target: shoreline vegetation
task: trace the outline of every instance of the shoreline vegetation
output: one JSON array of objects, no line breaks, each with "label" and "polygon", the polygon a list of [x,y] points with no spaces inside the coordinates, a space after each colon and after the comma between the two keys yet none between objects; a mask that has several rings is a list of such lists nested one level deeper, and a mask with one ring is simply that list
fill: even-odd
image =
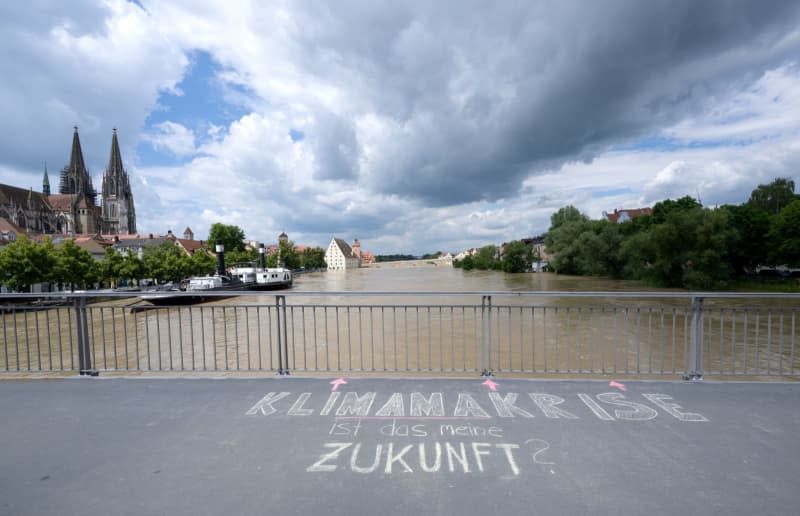
[{"label": "shoreline vegetation", "polygon": [[[565,206],[551,216],[551,224],[545,238],[545,252],[550,255],[548,266],[555,273],[642,281],[653,287],[699,290],[729,290],[791,292],[800,292],[800,221],[800,197],[794,193],[795,185],[791,179],[779,178],[753,190],[748,201],[739,205],[726,205],[709,208],[690,196],[658,202],[653,206],[652,215],[643,215],[621,223],[591,219],[573,206]],[[502,257],[495,246],[484,246],[475,255],[454,261],[454,267],[519,272],[530,270],[531,262],[540,259],[519,240],[505,246]],[[765,269],[773,274],[769,277],[758,276]]]}]

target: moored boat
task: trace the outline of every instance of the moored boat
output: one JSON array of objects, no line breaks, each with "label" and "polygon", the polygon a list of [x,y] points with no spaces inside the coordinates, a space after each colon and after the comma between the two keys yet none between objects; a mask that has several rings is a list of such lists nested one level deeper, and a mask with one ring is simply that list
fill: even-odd
[{"label": "moored boat", "polygon": [[216,248],[218,260],[216,274],[212,276],[202,276],[190,278],[181,283],[181,287],[174,287],[170,290],[151,292],[141,295],[141,299],[155,305],[194,304],[229,297],[219,294],[207,296],[190,294],[200,294],[204,293],[273,290],[292,287],[292,272],[282,267],[276,268],[265,268],[264,247],[262,243],[259,248],[259,267],[232,267],[230,275],[225,274],[224,251],[221,241],[217,241]]}]

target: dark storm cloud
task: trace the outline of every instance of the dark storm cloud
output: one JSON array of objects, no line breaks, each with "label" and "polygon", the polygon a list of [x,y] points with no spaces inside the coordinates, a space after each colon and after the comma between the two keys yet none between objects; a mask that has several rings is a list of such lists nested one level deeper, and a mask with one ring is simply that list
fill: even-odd
[{"label": "dark storm cloud", "polygon": [[[763,72],[800,56],[799,40],[786,37],[800,25],[800,3],[794,1],[666,1],[501,3],[488,9],[484,2],[422,2],[418,4],[338,3],[336,9],[312,9],[297,18],[305,30],[297,44],[309,72],[338,82],[359,100],[355,111],[372,112],[391,121],[397,129],[381,142],[379,154],[360,172],[371,189],[440,205],[514,196],[524,178],[537,171],[577,160],[588,161],[611,145],[655,133],[689,115],[706,110],[711,99],[725,98],[751,85]],[[321,148],[338,150],[319,165],[332,166],[331,177],[345,177],[343,165],[355,165],[349,154],[344,162],[338,149],[353,149],[349,131],[323,132]]]}]

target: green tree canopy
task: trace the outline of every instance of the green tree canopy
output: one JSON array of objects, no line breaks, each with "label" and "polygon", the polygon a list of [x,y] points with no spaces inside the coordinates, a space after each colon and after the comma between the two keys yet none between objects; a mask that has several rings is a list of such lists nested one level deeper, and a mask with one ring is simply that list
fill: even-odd
[{"label": "green tree canopy", "polygon": [[56,284],[68,285],[72,291],[77,286],[80,288],[86,288],[96,281],[99,271],[96,263],[89,252],[80,247],[71,240],[65,240],[56,250],[56,262],[51,279]]},{"label": "green tree canopy", "polygon": [[323,269],[327,267],[325,260],[325,250],[320,247],[314,247],[308,248],[301,254],[301,266],[307,269]]},{"label": "green tree canopy", "polygon": [[0,251],[0,282],[12,291],[28,292],[33,284],[49,282],[57,260],[53,246],[49,239],[43,244],[38,244],[23,234]]},{"label": "green tree canopy", "polygon": [[530,269],[532,257],[532,249],[522,241],[516,240],[508,243],[505,247],[505,251],[502,260],[502,270],[509,273],[519,273],[528,271]]},{"label": "green tree canopy", "polygon": [[778,178],[766,185],[760,184],[757,188],[752,191],[748,204],[765,212],[772,215],[777,215],[786,206],[793,202],[795,199],[794,191],[795,187],[794,181],[788,178]]},{"label": "green tree canopy", "polygon": [[208,238],[209,245],[214,252],[217,239],[222,240],[225,253],[236,252],[241,252],[245,250],[244,240],[246,235],[242,229],[235,225],[228,225],[220,223],[215,223],[211,226]]},{"label": "green tree canopy", "polygon": [[775,264],[783,264],[794,267],[800,266],[800,200],[796,200],[783,208],[773,222],[769,235],[772,262]]}]

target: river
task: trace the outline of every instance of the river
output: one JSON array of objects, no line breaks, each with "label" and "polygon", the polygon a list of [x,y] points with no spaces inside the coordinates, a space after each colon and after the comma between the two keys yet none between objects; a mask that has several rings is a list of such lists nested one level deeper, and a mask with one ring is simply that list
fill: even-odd
[{"label": "river", "polygon": [[[110,371],[274,371],[284,368],[294,371],[465,373],[488,370],[514,374],[576,373],[680,376],[697,368],[689,349],[693,338],[704,342],[699,369],[721,375],[797,374],[800,358],[798,345],[797,299],[743,299],[707,300],[701,318],[694,319],[689,296],[680,298],[503,296],[502,292],[680,292],[654,289],[638,282],[540,273],[510,274],[493,271],[465,271],[435,262],[388,263],[349,271],[318,272],[298,275],[282,310],[275,301],[284,291],[231,298],[195,306],[130,311],[131,299],[91,303],[88,313],[93,368]],[[27,371],[74,370],[77,359],[74,309],[59,309],[3,315],[0,369]],[[407,294],[365,296],[364,292]],[[489,299],[480,295],[486,292],[496,293]]]}]

